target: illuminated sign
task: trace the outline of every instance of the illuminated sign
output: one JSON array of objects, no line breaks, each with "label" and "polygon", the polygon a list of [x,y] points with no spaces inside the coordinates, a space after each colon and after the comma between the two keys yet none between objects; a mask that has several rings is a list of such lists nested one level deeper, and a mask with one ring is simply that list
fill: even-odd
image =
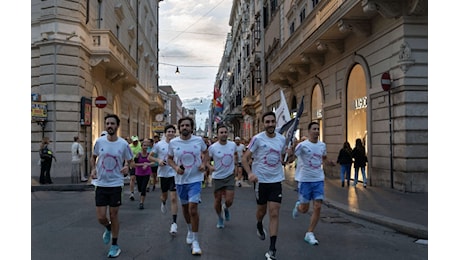
[{"label": "illuminated sign", "polygon": [[367,108],[367,98],[366,96],[364,97],[358,98],[352,102],[354,102],[354,108],[355,110]]}]

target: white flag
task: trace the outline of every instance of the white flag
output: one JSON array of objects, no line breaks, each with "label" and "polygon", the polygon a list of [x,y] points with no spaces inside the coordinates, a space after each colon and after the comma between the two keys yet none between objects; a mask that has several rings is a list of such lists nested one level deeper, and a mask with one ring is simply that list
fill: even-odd
[{"label": "white flag", "polygon": [[291,120],[289,109],[287,105],[286,100],[284,94],[282,90],[280,90],[280,105],[276,110],[275,112],[276,116],[276,129],[274,129],[278,132],[281,128],[284,125]]}]

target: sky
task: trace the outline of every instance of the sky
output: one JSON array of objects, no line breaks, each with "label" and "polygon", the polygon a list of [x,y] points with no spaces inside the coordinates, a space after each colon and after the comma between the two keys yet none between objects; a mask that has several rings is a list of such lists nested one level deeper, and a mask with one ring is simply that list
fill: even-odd
[{"label": "sky", "polygon": [[[197,110],[196,117],[197,128],[204,129],[205,120],[208,116],[209,107],[213,97],[213,89],[218,69],[224,50],[227,35],[230,31],[229,20],[233,0],[203,0],[195,1],[173,0],[166,0],[159,2],[159,85],[170,85],[176,91],[183,103],[183,107]],[[176,68],[179,68],[180,74],[175,74]]]}]

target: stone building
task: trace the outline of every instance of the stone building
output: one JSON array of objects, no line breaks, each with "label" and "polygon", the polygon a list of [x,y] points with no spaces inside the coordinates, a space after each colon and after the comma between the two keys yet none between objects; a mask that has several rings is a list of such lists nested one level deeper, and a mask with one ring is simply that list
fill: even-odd
[{"label": "stone building", "polygon": [[48,1],[32,0],[31,29],[31,80],[32,104],[41,109],[41,113],[32,119],[31,128],[31,146],[32,176],[39,176],[39,169],[37,165],[39,144],[43,135],[53,140],[51,147],[58,159],[51,170],[52,177],[70,177],[70,149],[74,136],[79,135],[85,150],[85,170],[89,173],[89,160],[93,143],[104,128],[103,120],[105,115],[115,113],[120,117],[121,123],[118,134],[123,137],[136,135],[142,138],[153,137],[152,126],[155,115],[164,113],[163,102],[158,91],[158,1],[137,0],[123,1],[76,1],[64,0]]},{"label": "stone building", "polygon": [[[280,103],[280,89],[284,94],[293,117],[304,99],[304,110],[300,118],[300,136],[306,135],[308,122],[315,121],[320,122],[321,138],[327,145],[329,158],[335,160],[343,143],[347,140],[353,148],[358,137],[364,141],[369,161],[367,173],[370,186],[383,186],[411,192],[428,192],[428,0],[384,0],[234,0],[229,23],[232,27],[231,51],[226,51],[220,72],[228,71],[232,73],[225,88],[229,92],[221,95],[235,97],[230,102],[237,104],[222,114],[223,118],[240,137],[249,138],[262,129],[261,115],[265,112],[276,109]],[[340,168],[325,166],[326,176],[339,176]],[[216,80],[217,84],[224,81],[227,74],[221,73]],[[382,82],[390,85],[389,91],[383,88]],[[390,80],[382,80],[384,74],[390,76]],[[224,100],[224,107],[233,105]]]}]

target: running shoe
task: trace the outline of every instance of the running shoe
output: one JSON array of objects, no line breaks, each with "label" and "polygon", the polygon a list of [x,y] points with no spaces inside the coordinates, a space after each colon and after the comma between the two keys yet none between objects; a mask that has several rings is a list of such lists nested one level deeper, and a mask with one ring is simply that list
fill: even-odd
[{"label": "running shoe", "polygon": [[222,209],[221,214],[222,212],[222,218],[226,220],[224,221],[230,221],[230,214],[229,210],[226,206],[225,204],[226,203],[222,204]]},{"label": "running shoe", "polygon": [[174,236],[177,234],[177,225],[176,223],[172,223],[170,229],[170,234]]},{"label": "running shoe", "polygon": [[224,228],[224,219],[220,217],[219,216],[218,221],[216,226],[219,230],[220,229]]},{"label": "running shoe", "polygon": [[106,229],[104,233],[103,234],[103,238],[102,236],[104,244],[109,244],[109,243],[111,239],[111,231],[110,231]]},{"label": "running shoe", "polygon": [[192,243],[194,239],[193,240],[193,235],[191,231],[188,231],[186,239],[186,243],[188,244],[192,244]]},{"label": "running shoe", "polygon": [[129,198],[132,202],[133,201],[135,200],[134,195],[134,193],[131,193]]},{"label": "running shoe", "polygon": [[107,256],[110,258],[115,258],[119,256],[121,252],[121,250],[118,245],[112,245],[110,248],[110,249]]},{"label": "running shoe", "polygon": [[261,228],[257,227],[257,236],[258,236],[260,240],[265,240],[266,234],[266,232],[264,228],[262,227],[264,226],[259,227]]},{"label": "running shoe", "polygon": [[266,252],[265,255],[266,259],[269,260],[275,260],[276,258],[275,253],[277,252],[275,251],[270,250]]},{"label": "running shoe", "polygon": [[318,245],[319,243],[317,239],[315,237],[313,233],[314,232],[307,232],[304,238],[305,242],[306,242],[312,245]]},{"label": "running shoe", "polygon": [[300,201],[297,201],[295,204],[295,205],[292,211],[292,218],[295,219],[299,216],[298,207],[300,205]]},{"label": "running shoe", "polygon": [[201,255],[202,253],[201,249],[197,240],[194,240],[192,243],[191,250],[192,248],[192,255]]},{"label": "running shoe", "polygon": [[167,209],[166,210],[166,205],[162,203],[164,202],[161,202],[161,203],[161,211],[164,215],[166,213]]},{"label": "running shoe", "polygon": [[139,204],[139,209],[143,210],[144,208],[144,204],[142,203]]}]

